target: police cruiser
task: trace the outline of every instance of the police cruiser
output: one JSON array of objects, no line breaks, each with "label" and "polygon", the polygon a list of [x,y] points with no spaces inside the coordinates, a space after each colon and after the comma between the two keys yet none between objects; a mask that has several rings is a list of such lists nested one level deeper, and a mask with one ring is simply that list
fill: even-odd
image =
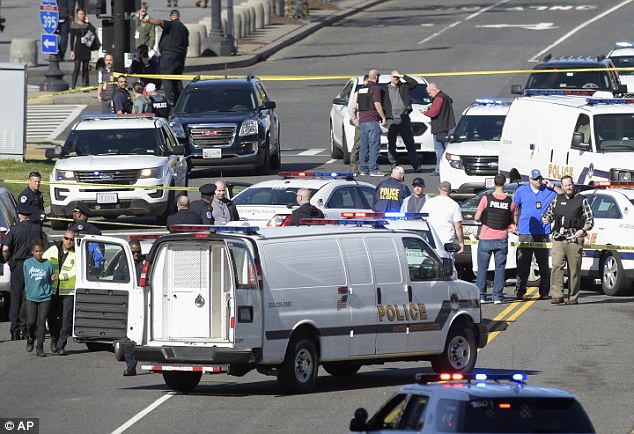
[{"label": "police cruiser", "polygon": [[[78,237],[74,336],[109,335],[126,336],[137,344],[134,353],[140,369],[161,373],[168,387],[186,393],[197,387],[203,373],[220,373],[241,376],[254,369],[266,375],[275,375],[285,392],[304,393],[314,389],[319,364],[331,375],[352,376],[363,366],[391,361],[430,361],[435,371],[470,372],[476,364],[477,349],[486,346],[489,332],[482,319],[477,286],[455,279],[452,259],[440,257],[421,236],[412,232],[385,229],[386,221],[337,220],[315,219],[310,226],[272,228],[213,226],[184,227],[191,232],[170,234],[156,239],[144,265],[138,284],[128,242],[112,237],[85,235]],[[103,273],[95,274],[87,264],[89,244],[100,242],[107,258]]]}]

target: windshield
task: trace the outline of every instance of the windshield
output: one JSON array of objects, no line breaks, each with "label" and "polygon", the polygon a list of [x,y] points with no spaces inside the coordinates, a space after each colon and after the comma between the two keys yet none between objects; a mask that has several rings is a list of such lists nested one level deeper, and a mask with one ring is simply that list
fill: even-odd
[{"label": "windshield", "polygon": [[[618,56],[616,57],[610,57],[610,58],[617,68],[630,68],[634,67],[634,56]],[[621,70],[617,71],[618,75],[634,75],[634,70],[625,71]]]},{"label": "windshield", "polygon": [[[417,87],[410,91],[411,104],[424,105],[428,105],[432,103],[432,99],[427,92],[427,84],[419,83]],[[385,92],[385,88],[387,83],[379,83],[379,87]],[[366,86],[361,85],[356,90],[364,88]]]},{"label": "windshield", "polygon": [[598,152],[630,152],[634,151],[634,114],[611,114],[609,115],[596,115],[594,118],[594,131],[597,149]]},{"label": "windshield", "polygon": [[128,129],[106,130],[76,130],[72,131],[65,144],[64,152],[66,156],[72,157],[77,156],[110,155],[162,155],[161,147],[162,141],[160,135],[159,130],[152,128],[146,129]]},{"label": "windshield", "polygon": [[189,114],[196,113],[221,112],[247,112],[254,111],[258,106],[255,96],[250,88],[236,88],[214,87],[216,88],[197,89],[193,88],[185,91],[178,100],[176,108],[176,112]]},{"label": "windshield", "polygon": [[[264,187],[259,188],[248,188],[237,195],[233,200],[235,205],[276,205],[278,206],[297,205],[297,192],[300,187],[282,187],[278,188]],[[318,190],[316,189],[309,189],[312,197]]]},{"label": "windshield", "polygon": [[610,80],[607,71],[580,72],[573,71],[569,72],[558,72],[532,73],[527,81],[526,89],[591,89],[611,91]]},{"label": "windshield", "polygon": [[457,142],[468,141],[499,141],[501,136],[502,128],[506,117],[502,115],[498,116],[472,116],[467,115],[462,116],[455,130],[454,134]]},{"label": "windshield", "polygon": [[436,419],[436,432],[500,433],[595,433],[594,429],[581,404],[575,398],[483,398],[469,401],[460,401],[445,399],[439,401],[437,414],[441,415]]}]

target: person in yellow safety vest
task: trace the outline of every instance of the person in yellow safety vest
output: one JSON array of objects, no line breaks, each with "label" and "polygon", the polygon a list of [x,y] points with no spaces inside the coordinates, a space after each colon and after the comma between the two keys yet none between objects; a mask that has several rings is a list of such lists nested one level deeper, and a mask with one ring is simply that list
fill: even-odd
[{"label": "person in yellow safety vest", "polygon": [[72,334],[72,326],[76,276],[75,235],[73,231],[68,230],[64,232],[62,240],[47,249],[43,256],[51,262],[59,276],[58,281],[54,282],[52,298],[48,318],[49,329],[51,337],[51,351],[61,356],[66,356],[67,352],[65,348],[68,339]]}]

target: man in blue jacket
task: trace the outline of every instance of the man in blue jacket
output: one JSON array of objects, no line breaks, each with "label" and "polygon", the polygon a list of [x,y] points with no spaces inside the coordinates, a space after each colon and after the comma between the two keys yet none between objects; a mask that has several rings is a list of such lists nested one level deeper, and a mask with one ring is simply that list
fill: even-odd
[{"label": "man in blue jacket", "polygon": [[377,212],[399,212],[405,198],[409,196],[411,193],[409,189],[403,182],[405,175],[404,169],[400,166],[397,166],[392,169],[391,176],[378,184],[374,194],[374,199],[373,210]]}]

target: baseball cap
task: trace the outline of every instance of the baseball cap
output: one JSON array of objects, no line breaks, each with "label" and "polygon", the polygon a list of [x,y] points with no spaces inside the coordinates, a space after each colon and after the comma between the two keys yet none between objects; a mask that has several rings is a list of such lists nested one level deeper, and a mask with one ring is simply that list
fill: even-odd
[{"label": "baseball cap", "polygon": [[199,192],[204,195],[212,195],[214,194],[216,189],[216,185],[214,184],[205,184],[200,187],[199,188]]},{"label": "baseball cap", "polygon": [[156,85],[154,83],[150,83],[146,85],[145,90],[147,92],[152,92],[156,91]]},{"label": "baseball cap", "polygon": [[77,202],[76,206],[75,204],[74,212],[78,212],[88,217],[92,216],[91,215],[91,212],[89,208],[85,204],[81,202]]},{"label": "baseball cap", "polygon": [[24,203],[25,204],[21,203],[17,205],[17,212],[22,215],[29,216],[35,211],[35,209],[29,205]]},{"label": "baseball cap", "polygon": [[439,188],[444,191],[449,192],[451,191],[451,186],[450,182],[446,181],[444,181],[440,183]]},{"label": "baseball cap", "polygon": [[533,169],[531,172],[531,179],[537,180],[535,179],[543,178],[543,177],[538,169]]},{"label": "baseball cap", "polygon": [[412,186],[419,185],[424,187],[425,186],[425,182],[424,179],[420,177],[415,177],[412,182]]}]

